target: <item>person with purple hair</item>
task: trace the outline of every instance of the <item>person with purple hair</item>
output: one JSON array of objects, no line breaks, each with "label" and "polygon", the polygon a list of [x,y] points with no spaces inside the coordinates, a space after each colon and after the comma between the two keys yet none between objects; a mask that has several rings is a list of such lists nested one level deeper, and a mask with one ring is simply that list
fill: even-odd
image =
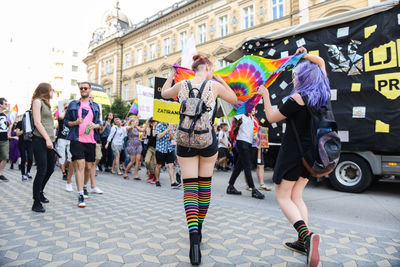
[{"label": "person with purple hair", "polygon": [[308,211],[302,196],[305,186],[307,185],[310,174],[301,163],[301,154],[296,143],[295,133],[292,125],[296,126],[304,152],[311,146],[311,116],[307,108],[312,108],[317,110],[323,106],[327,105],[330,100],[330,90],[329,81],[326,72],[324,60],[318,56],[307,54],[307,50],[301,46],[296,52],[296,54],[305,52],[303,58],[306,60],[297,65],[293,72],[293,81],[294,89],[292,93],[285,103],[276,112],[272,107],[268,91],[263,85],[259,89],[259,93],[263,96],[265,112],[269,123],[275,123],[280,121],[286,119],[287,123],[286,133],[284,135],[274,171],[273,178],[275,185],[275,198],[285,216],[294,227],[298,233],[298,241],[285,243],[286,248],[307,255],[307,266],[318,266],[319,258],[318,248],[320,240],[320,236],[309,231],[308,226]]}]

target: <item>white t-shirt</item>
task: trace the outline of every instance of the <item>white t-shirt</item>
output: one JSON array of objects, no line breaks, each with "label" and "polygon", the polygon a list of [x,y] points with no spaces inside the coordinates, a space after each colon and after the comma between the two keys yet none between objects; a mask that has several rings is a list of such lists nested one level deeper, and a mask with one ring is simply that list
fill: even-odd
[{"label": "white t-shirt", "polygon": [[126,136],[126,129],[125,127],[121,127],[113,126],[107,140],[109,142],[111,142],[111,138],[113,144],[118,146],[122,146],[123,144],[124,137]]},{"label": "white t-shirt", "polygon": [[[229,135],[228,131],[226,132],[225,133],[222,129],[218,134],[218,148],[222,147],[224,148],[228,148],[227,144],[229,143],[228,136]],[[221,139],[224,143],[223,145],[220,141]],[[224,145],[225,144],[227,145]]]},{"label": "white t-shirt", "polygon": [[253,117],[251,116],[247,116],[243,114],[242,115],[238,115],[234,117],[239,120],[241,117],[242,119],[242,123],[240,127],[238,132],[237,139],[238,140],[244,141],[251,144],[253,143],[254,135],[254,126]]}]

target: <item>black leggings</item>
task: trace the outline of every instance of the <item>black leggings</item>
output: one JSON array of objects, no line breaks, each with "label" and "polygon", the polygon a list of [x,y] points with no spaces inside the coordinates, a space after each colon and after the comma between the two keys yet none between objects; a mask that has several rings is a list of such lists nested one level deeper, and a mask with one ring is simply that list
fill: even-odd
[{"label": "black leggings", "polygon": [[233,186],[237,178],[243,169],[245,174],[248,186],[253,189],[254,187],[254,183],[252,178],[251,169],[252,164],[251,161],[251,152],[252,144],[250,143],[244,142],[246,141],[237,140],[237,152],[238,157],[235,161],[234,169],[230,178],[229,184]]},{"label": "black leggings", "polygon": [[[32,141],[19,141],[18,146],[19,152],[20,150],[21,162],[21,174],[24,175],[27,173],[31,173],[30,172],[32,166],[33,160]],[[26,162],[28,160],[26,171],[25,172],[25,168]]]},{"label": "black leggings", "polygon": [[33,199],[36,201],[40,201],[40,194],[44,189],[48,181],[54,170],[56,159],[54,150],[47,149],[46,145],[46,141],[40,137],[34,136],[32,141],[33,151],[37,167],[37,170],[33,185]]},{"label": "black leggings", "polygon": [[102,146],[102,157],[99,164],[105,166],[105,168],[111,168],[112,166],[113,159],[113,155],[111,147],[111,142],[106,150],[105,146],[107,142],[107,138],[101,138]]}]

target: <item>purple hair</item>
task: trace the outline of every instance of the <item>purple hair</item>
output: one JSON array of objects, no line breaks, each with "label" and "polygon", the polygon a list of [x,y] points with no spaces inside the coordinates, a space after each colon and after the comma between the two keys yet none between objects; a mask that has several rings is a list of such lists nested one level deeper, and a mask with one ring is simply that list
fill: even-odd
[{"label": "purple hair", "polygon": [[328,77],[324,74],[322,70],[318,65],[307,60],[297,65],[297,67],[293,70],[294,74],[294,90],[292,94],[297,93],[304,97],[304,95],[307,99],[307,106],[319,108],[322,106],[327,104],[330,99],[330,87]]}]

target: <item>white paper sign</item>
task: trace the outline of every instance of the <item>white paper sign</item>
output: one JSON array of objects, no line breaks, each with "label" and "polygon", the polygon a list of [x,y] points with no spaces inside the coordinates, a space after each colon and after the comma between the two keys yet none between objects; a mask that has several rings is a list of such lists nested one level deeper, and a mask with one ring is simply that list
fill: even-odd
[{"label": "white paper sign", "polygon": [[139,108],[139,118],[145,120],[153,116],[153,112],[154,94],[154,89],[152,88],[140,85],[137,85],[138,104]]},{"label": "white paper sign", "polygon": [[349,27],[342,27],[344,28],[339,28],[337,31],[337,38],[339,38],[344,37],[349,35]]},{"label": "white paper sign", "polygon": [[331,101],[336,101],[337,99],[337,89],[331,89]]}]

